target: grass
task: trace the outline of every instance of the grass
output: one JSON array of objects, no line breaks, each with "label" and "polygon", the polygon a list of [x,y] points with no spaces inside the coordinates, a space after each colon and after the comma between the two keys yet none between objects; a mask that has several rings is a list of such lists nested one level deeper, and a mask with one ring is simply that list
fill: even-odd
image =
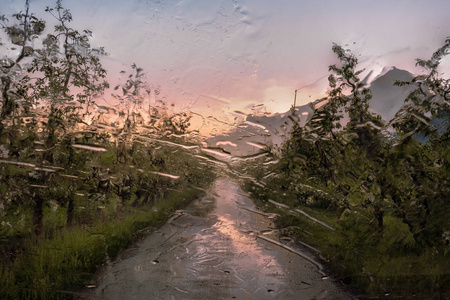
[{"label": "grass", "polygon": [[[123,216],[105,221],[100,220],[91,226],[63,228],[64,221],[62,217],[64,214],[57,211],[46,220],[47,234],[37,240],[30,238],[24,242],[22,252],[9,264],[4,262],[0,269],[0,299],[72,299],[75,292],[84,288],[100,265],[106,262],[107,258],[114,258],[121,250],[125,249],[149,232],[153,228],[161,226],[170,216],[172,212],[186,205],[203,194],[199,189],[189,188],[182,192],[172,191],[152,207],[128,210]],[[60,228],[60,230],[51,231],[47,228]]]}]

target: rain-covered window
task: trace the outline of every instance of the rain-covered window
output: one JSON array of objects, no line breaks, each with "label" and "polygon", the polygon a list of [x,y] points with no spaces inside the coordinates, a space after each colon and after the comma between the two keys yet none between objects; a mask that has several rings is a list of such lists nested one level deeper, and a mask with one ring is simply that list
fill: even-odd
[{"label": "rain-covered window", "polygon": [[0,299],[322,299],[389,298],[445,299],[450,297],[450,163],[450,23],[450,1],[343,1],[195,0],[3,0],[0,4]]}]

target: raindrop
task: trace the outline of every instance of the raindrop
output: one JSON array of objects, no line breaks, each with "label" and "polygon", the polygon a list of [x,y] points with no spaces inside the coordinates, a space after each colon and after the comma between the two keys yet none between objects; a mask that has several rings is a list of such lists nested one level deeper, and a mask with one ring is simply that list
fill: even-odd
[{"label": "raindrop", "polygon": [[106,149],[104,147],[94,146],[78,144],[73,144],[72,147],[75,148],[88,150],[100,152],[106,152]]},{"label": "raindrop", "polygon": [[150,173],[166,177],[174,179],[179,179],[180,176],[173,175],[160,172],[150,172]]}]

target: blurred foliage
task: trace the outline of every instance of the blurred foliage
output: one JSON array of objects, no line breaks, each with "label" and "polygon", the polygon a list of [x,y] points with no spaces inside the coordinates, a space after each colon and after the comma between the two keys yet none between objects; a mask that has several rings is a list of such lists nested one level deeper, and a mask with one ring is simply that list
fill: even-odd
[{"label": "blurred foliage", "polygon": [[[392,214],[401,219],[408,227],[419,244],[431,246],[442,243],[442,235],[450,229],[447,221],[443,214],[448,211],[448,194],[450,190],[449,166],[448,127],[440,134],[428,134],[426,144],[414,139],[405,139],[406,135],[411,136],[410,132],[403,130],[398,131],[397,142],[395,136],[388,137],[380,117],[370,113],[368,103],[371,93],[360,81],[357,76],[361,71],[354,71],[357,63],[356,57],[334,44],[333,48],[342,66],[331,66],[329,99],[327,103],[314,111],[314,113],[304,128],[294,127],[290,140],[284,145],[282,160],[278,168],[291,177],[289,190],[305,199],[305,189],[302,185],[309,182],[331,188],[335,191],[330,199],[330,206],[338,211],[338,219],[345,210],[356,210],[361,212],[383,232],[385,215]],[[327,132],[322,125],[316,126],[315,123],[323,124],[331,119],[324,111],[348,111],[348,121],[342,130],[331,131],[338,125],[331,126]],[[427,84],[421,81],[420,85],[442,86],[443,82],[432,68]],[[435,88],[432,99],[441,97],[440,101],[447,101],[448,94],[445,88]],[[441,110],[429,108],[430,119],[441,119],[448,115]],[[414,91],[405,101],[408,103],[416,92]],[[344,88],[349,88],[351,93],[343,94]],[[419,79],[415,78],[408,84],[416,84]],[[442,58],[434,53],[434,60]],[[449,119],[443,119],[442,123],[448,123]],[[433,69],[439,64],[434,62]],[[398,114],[394,120],[400,120]],[[442,96],[435,93],[442,91]]]},{"label": "blurred foliage", "polygon": [[[26,299],[73,298],[73,291],[83,288],[98,266],[129,245],[152,227],[157,226],[169,218],[170,213],[197,198],[215,177],[214,167],[202,168],[197,157],[199,141],[189,131],[190,114],[169,112],[166,106],[144,108],[143,103],[150,92],[145,83],[143,70],[133,64],[131,73],[120,86],[123,94],[116,97],[126,108],[121,111],[103,107],[100,113],[95,100],[107,89],[106,74],[100,59],[105,53],[104,48],[92,48],[89,41],[92,35],[90,30],[79,31],[71,27],[72,15],[58,0],[54,7],[47,7],[46,12],[57,21],[54,29],[45,27],[46,22],[34,16],[26,0],[25,11],[14,15],[11,22],[4,16],[0,16],[0,26],[7,34],[13,47],[21,46],[22,50],[17,57],[3,57],[0,61],[0,283],[0,299]],[[115,112],[111,122],[101,114]],[[8,47],[8,43],[2,43],[0,47]]]},{"label": "blurred foliage", "polygon": [[[323,105],[317,108],[312,104],[313,112],[304,127],[294,124],[290,137],[282,147],[279,163],[265,169],[248,170],[264,187],[254,185],[249,189],[255,196],[264,201],[271,199],[287,204],[292,208],[300,207],[318,212],[319,218],[333,225],[339,232],[318,233],[317,229],[295,217],[281,213],[280,226],[298,226],[314,233],[314,236],[300,234],[301,241],[309,241],[333,258],[332,265],[344,277],[344,281],[361,289],[366,293],[381,296],[389,291],[398,296],[410,286],[413,294],[429,297],[449,296],[450,291],[445,287],[449,281],[448,264],[450,222],[447,216],[450,211],[449,197],[450,193],[449,92],[448,79],[440,78],[437,69],[442,58],[449,54],[450,44],[448,38],[443,46],[435,52],[430,60],[416,60],[429,74],[415,77],[409,82],[397,82],[396,85],[410,85],[418,87],[405,99],[405,104],[390,122],[384,124],[381,117],[370,112],[371,92],[358,76],[362,71],[356,71],[358,61],[352,53],[335,44],[332,49],[340,63],[330,66],[330,89],[328,97],[322,100]],[[411,276],[412,264],[419,271],[417,276]],[[432,252],[434,262],[428,261]],[[425,272],[433,276],[419,276]]]}]

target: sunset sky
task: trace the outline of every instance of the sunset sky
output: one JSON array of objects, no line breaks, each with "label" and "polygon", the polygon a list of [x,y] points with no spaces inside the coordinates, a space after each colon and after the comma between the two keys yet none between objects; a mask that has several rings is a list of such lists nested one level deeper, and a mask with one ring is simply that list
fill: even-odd
[{"label": "sunset sky", "polygon": [[[79,29],[91,29],[94,34],[92,46],[104,46],[109,54],[103,61],[109,72],[109,79],[113,84],[118,81],[120,70],[128,70],[133,61],[145,70],[149,86],[160,91],[159,97],[179,107],[205,113],[218,114],[231,110],[238,110],[250,113],[253,105],[262,104],[269,112],[284,112],[292,105],[295,90],[300,89],[297,104],[303,104],[325,95],[329,65],[336,62],[330,46],[334,42],[352,50],[359,58],[361,66],[378,74],[385,67],[395,66],[417,73],[421,70],[414,67],[415,58],[428,58],[450,35],[450,0],[417,1],[413,0],[340,0],[290,0],[119,0],[65,0],[62,5],[71,10],[74,18],[73,27]],[[24,9],[24,1],[14,0],[0,0],[1,11],[6,14]],[[52,6],[54,2],[47,0],[30,0],[32,10],[39,16],[48,20],[49,16],[43,11],[46,5]],[[443,67],[447,78],[450,71],[450,64],[447,59]],[[105,95],[105,100],[110,101],[109,93]]]}]

